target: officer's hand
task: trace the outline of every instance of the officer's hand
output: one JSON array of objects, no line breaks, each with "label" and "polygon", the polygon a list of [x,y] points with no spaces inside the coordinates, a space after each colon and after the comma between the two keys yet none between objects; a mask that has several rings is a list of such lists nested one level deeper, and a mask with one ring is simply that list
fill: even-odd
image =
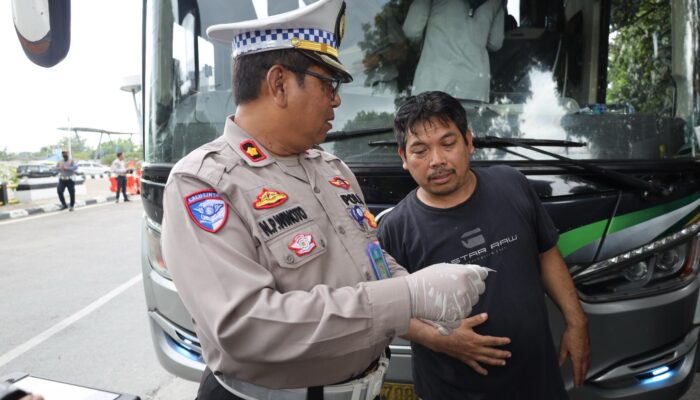
[{"label": "officer's hand", "polygon": [[488,274],[488,270],[477,265],[468,265],[441,263],[429,266],[405,277],[408,284],[411,301],[411,313],[412,317],[433,321],[446,328],[454,328],[459,326],[460,321],[469,315],[479,296],[485,289],[484,281]]}]

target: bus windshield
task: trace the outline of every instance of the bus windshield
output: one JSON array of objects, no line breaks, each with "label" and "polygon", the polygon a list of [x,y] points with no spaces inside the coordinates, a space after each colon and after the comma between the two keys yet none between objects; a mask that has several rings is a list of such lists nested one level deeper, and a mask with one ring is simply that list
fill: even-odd
[{"label": "bus windshield", "polygon": [[[548,151],[579,160],[667,160],[697,156],[698,119],[700,112],[698,45],[700,0],[611,0],[607,1],[559,0],[478,0],[474,9],[464,0],[348,0],[344,37],[340,49],[341,62],[353,73],[354,81],[341,87],[342,104],[336,111],[334,130],[345,132],[342,140],[329,140],[321,146],[349,163],[398,164],[392,129],[394,111],[408,97],[426,90],[444,90],[459,99],[467,112],[470,128],[476,137],[493,136],[508,138],[569,140],[586,145],[550,147]],[[228,46],[210,40],[205,34],[207,26],[274,15],[312,4],[311,0],[178,1],[166,0],[146,5],[145,143],[146,159],[152,163],[174,163],[190,151],[220,135],[227,116],[235,113],[235,102],[230,93],[231,50]],[[550,160],[549,156],[526,149],[482,148],[473,155],[475,160]],[[366,131],[354,138],[351,133]]]}]

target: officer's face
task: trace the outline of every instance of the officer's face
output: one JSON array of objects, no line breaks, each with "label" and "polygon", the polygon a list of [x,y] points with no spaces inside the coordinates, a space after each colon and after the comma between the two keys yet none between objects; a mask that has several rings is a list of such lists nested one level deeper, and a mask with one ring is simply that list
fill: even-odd
[{"label": "officer's face", "polygon": [[467,191],[470,177],[469,170],[469,157],[473,151],[471,133],[467,133],[467,144],[458,127],[451,120],[447,125],[439,119],[433,118],[426,122],[418,122],[414,128],[415,133],[407,132],[405,151],[400,148],[399,153],[403,161],[403,168],[409,171],[413,178],[426,193],[437,198],[448,196],[459,196]]},{"label": "officer's face", "polygon": [[[294,112],[298,114],[297,122],[299,135],[298,140],[303,147],[307,149],[314,145],[322,143],[325,139],[326,135],[333,127],[334,109],[340,105],[341,101],[339,95],[333,92],[332,86],[329,81],[312,75],[305,75],[303,86],[298,87],[300,96],[296,97],[296,101],[294,107]],[[313,65],[307,70],[315,74],[332,79],[331,73],[327,70],[315,65]]]}]

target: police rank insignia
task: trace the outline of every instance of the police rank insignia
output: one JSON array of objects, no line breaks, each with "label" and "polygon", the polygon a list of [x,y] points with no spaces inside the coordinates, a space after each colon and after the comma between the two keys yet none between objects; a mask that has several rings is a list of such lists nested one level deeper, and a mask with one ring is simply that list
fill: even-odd
[{"label": "police rank insignia", "polygon": [[256,198],[252,206],[257,210],[274,208],[286,202],[288,198],[288,194],[274,190],[270,190],[263,187],[261,191]]},{"label": "police rank insignia", "polygon": [[251,140],[246,140],[240,143],[240,148],[247,157],[253,162],[258,162],[263,160],[267,158],[265,154],[259,148],[256,143]]},{"label": "police rank insignia", "polygon": [[350,186],[349,181],[342,177],[338,176],[332,178],[329,182],[331,185],[347,190],[351,187]]},{"label": "police rank insignia", "polygon": [[204,190],[187,195],[184,199],[187,210],[192,220],[203,230],[214,233],[221,229],[224,225],[227,219],[228,213],[228,207],[219,194],[212,190]]},{"label": "police rank insignia", "polygon": [[301,233],[295,235],[287,247],[291,250],[294,250],[297,256],[301,256],[309,253],[316,247],[316,243],[315,243],[311,234]]}]

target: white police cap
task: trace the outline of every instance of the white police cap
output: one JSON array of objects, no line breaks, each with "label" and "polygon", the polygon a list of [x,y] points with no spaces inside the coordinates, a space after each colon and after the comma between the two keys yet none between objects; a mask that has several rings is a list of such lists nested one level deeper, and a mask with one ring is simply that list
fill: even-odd
[{"label": "white police cap", "polygon": [[346,82],[352,81],[352,77],[348,70],[339,62],[338,50],[344,32],[345,14],[345,2],[341,0],[319,0],[311,5],[292,11],[265,18],[225,24],[212,25],[207,30],[208,36],[215,40],[226,43],[231,43],[234,58],[247,54],[282,49],[296,49],[320,63],[329,67],[334,71]]}]

